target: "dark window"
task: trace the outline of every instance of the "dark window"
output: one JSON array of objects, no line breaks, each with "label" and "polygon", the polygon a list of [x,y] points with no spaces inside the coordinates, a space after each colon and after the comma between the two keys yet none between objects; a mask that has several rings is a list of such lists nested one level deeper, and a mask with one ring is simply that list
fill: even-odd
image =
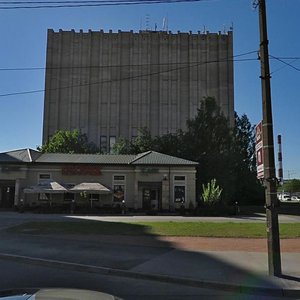
[{"label": "dark window", "polygon": [[123,175],[114,175],[114,181],[124,181],[125,180],[125,176]]},{"label": "dark window", "polygon": [[174,176],[174,180],[179,181],[185,181],[185,176]]},{"label": "dark window", "polygon": [[100,195],[98,194],[90,194],[90,200],[99,200],[100,199]]},{"label": "dark window", "polygon": [[109,151],[111,154],[114,145],[116,142],[116,137],[114,136],[110,136],[109,141]]},{"label": "dark window", "polygon": [[65,193],[64,196],[64,200],[67,201],[71,201],[75,199],[75,194],[73,193]]},{"label": "dark window", "polygon": [[181,203],[179,202],[185,202],[185,186],[174,186],[174,202],[179,203],[177,202]]},{"label": "dark window", "polygon": [[50,179],[50,174],[40,174],[40,179]]},{"label": "dark window", "polygon": [[107,137],[105,136],[101,136],[100,139],[100,149],[102,153],[106,153],[107,151]]}]

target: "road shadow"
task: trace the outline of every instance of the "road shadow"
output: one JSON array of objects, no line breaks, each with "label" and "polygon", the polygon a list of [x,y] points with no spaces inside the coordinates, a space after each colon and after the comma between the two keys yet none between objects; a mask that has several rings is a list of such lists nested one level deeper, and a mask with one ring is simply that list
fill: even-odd
[{"label": "road shadow", "polygon": [[[220,249],[220,251],[189,251],[178,248],[173,244],[164,240],[160,236],[150,232],[149,227],[139,223],[107,222],[92,220],[81,220],[71,221],[67,218],[62,216],[59,220],[44,222],[37,220],[11,228],[1,235],[0,246],[0,252],[15,256],[20,256],[40,259],[39,264],[50,260],[85,266],[95,266],[89,270],[93,273],[98,268],[105,268],[109,270],[119,270],[125,272],[107,271],[110,275],[146,278],[146,274],[154,280],[166,281],[180,284],[218,288],[238,293],[244,291],[251,293],[269,294],[273,291],[281,291],[282,287],[277,278],[267,277],[267,259],[266,254],[250,253],[238,251],[225,252]],[[298,278],[283,274],[282,279],[300,282]],[[12,279],[13,288],[23,287],[24,283]],[[39,286],[41,282],[35,278],[31,278],[33,287]],[[82,267],[82,272],[87,272],[86,268]],[[53,278],[49,284],[55,285]],[[53,263],[53,269],[59,266]],[[58,286],[62,286],[62,282],[57,282]],[[26,258],[21,262],[26,264]],[[27,262],[32,264],[34,260]],[[46,265],[51,266],[51,262]],[[64,263],[60,267],[64,268]],[[80,272],[80,267],[76,270]],[[47,285],[47,281],[42,282]]]}]

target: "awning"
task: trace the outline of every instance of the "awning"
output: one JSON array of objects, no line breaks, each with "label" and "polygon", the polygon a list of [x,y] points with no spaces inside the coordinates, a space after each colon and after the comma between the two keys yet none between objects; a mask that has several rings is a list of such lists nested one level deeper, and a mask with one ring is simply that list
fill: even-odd
[{"label": "awning", "polygon": [[69,191],[63,186],[57,182],[53,181],[48,181],[50,182],[45,182],[38,184],[39,185],[29,187],[24,189],[24,193],[64,193]]},{"label": "awning", "polygon": [[69,189],[69,192],[73,192],[77,193],[84,192],[95,194],[103,194],[112,193],[112,191],[106,187],[101,184],[97,182],[84,182],[74,186],[73,188]]}]

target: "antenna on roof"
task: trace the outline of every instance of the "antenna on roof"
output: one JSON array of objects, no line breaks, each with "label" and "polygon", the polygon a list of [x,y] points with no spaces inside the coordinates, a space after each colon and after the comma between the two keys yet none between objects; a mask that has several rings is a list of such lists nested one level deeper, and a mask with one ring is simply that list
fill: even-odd
[{"label": "antenna on roof", "polygon": [[149,31],[150,29],[150,14],[146,14],[146,31]]},{"label": "antenna on roof", "polygon": [[163,31],[168,31],[168,17],[164,17],[163,19],[162,30]]}]

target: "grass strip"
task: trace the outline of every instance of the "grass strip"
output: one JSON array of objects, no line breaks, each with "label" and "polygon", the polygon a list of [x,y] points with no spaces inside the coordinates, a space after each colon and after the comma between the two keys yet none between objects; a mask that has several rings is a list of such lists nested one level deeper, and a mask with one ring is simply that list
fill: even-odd
[{"label": "grass strip", "polygon": [[[43,221],[41,222],[28,222],[8,229],[7,231],[15,233],[42,234],[75,234],[124,235],[149,235],[172,236],[184,236],[207,237],[227,237],[250,238],[266,238],[266,225],[263,223],[236,223],[226,222],[222,223],[204,222],[136,222],[132,223],[114,222],[92,221],[74,221],[60,222]],[[285,223],[280,225],[280,238],[300,238],[300,223]]]}]

